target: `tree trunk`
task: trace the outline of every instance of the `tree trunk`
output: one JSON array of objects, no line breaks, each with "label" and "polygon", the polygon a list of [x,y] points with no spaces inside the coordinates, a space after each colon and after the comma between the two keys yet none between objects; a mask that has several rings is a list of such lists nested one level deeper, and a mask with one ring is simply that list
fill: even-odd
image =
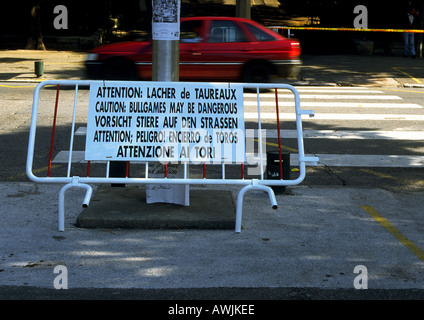
[{"label": "tree trunk", "polygon": [[26,49],[35,50],[46,50],[43,39],[41,28],[40,6],[39,1],[32,1],[31,11],[30,12],[29,35],[26,47]]}]

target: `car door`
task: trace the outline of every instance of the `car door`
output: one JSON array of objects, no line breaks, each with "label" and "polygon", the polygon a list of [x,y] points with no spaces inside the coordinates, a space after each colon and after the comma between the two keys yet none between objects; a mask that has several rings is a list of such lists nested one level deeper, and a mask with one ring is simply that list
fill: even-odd
[{"label": "car door", "polygon": [[198,19],[200,20],[192,20],[182,21],[180,27],[180,68],[179,72],[181,80],[208,80],[204,76],[202,68],[204,67],[203,59],[202,55],[203,51],[203,46],[205,38],[206,21]]}]

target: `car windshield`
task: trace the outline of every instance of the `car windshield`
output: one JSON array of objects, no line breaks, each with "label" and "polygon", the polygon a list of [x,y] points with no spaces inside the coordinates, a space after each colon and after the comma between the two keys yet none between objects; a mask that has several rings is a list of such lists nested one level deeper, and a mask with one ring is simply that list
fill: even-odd
[{"label": "car windshield", "polygon": [[272,41],[276,40],[276,38],[262,30],[248,23],[245,23],[245,24],[249,30],[255,37],[258,41]]},{"label": "car windshield", "polygon": [[243,32],[236,23],[232,21],[220,20],[216,20],[211,22],[210,34],[208,40],[209,43],[219,43],[240,42],[247,42],[248,40]]}]

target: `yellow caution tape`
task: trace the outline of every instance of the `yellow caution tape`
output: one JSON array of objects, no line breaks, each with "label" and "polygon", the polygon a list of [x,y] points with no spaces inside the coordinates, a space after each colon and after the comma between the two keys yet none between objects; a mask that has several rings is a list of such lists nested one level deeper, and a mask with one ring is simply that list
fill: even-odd
[{"label": "yellow caution tape", "polygon": [[278,26],[270,26],[267,28],[274,29],[281,29],[300,30],[304,30],[325,31],[350,31],[371,32],[390,32],[401,33],[405,32],[416,33],[424,33],[424,30],[416,29],[370,29],[348,28],[337,28],[315,27],[300,27]]}]

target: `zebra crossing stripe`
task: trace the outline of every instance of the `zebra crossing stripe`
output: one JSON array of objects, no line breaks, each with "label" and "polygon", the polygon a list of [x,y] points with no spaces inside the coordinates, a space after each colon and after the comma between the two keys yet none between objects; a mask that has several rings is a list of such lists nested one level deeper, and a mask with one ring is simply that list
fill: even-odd
[{"label": "zebra crossing stripe", "polygon": [[[374,108],[397,109],[420,109],[424,108],[419,104],[401,103],[367,103],[357,102],[359,103],[351,102],[301,102],[301,108],[315,108],[319,107],[332,108],[352,108],[359,109]],[[276,104],[275,101],[261,101],[260,104],[261,107],[275,107]],[[294,102],[279,101],[279,107],[294,107]],[[245,107],[257,107],[257,101],[245,101],[244,104]]]},{"label": "zebra crossing stripe", "polygon": [[[417,141],[424,140],[424,131],[372,131],[350,130],[343,130],[339,131],[335,130],[303,130],[303,138],[308,139],[339,139],[362,140],[402,140]],[[283,139],[297,139],[297,130],[280,130],[280,137]],[[274,139],[278,138],[277,130],[266,130],[265,134],[267,139]],[[257,130],[251,129],[246,129],[246,138],[257,138],[258,136]]]},{"label": "zebra crossing stripe", "polygon": [[[348,154],[313,154],[304,156],[310,156],[319,157],[319,161],[315,166],[322,167],[320,166],[337,167],[355,167],[362,168],[364,167],[395,168],[424,167],[424,156],[414,155],[366,155],[360,154],[356,155]],[[246,154],[247,162],[252,164],[252,163],[259,163],[259,156],[256,154]],[[294,153],[290,153],[290,162],[291,166],[299,166],[298,155]],[[264,155],[265,159],[266,155]]]},{"label": "zebra crossing stripe", "polygon": [[[300,94],[300,99],[330,100],[350,100],[354,99],[365,100],[402,100],[402,98],[398,96],[392,95],[341,95],[337,94],[329,95],[315,94],[317,95],[305,94]],[[293,99],[293,94],[278,94],[278,99]],[[256,94],[244,94],[245,98],[256,98]],[[265,94],[260,96],[265,100],[268,96],[271,100],[271,98],[275,98],[275,96]]]},{"label": "zebra crossing stripe", "polygon": [[[398,121],[424,121],[424,115],[395,114],[344,114],[322,113],[316,113],[313,118],[307,117],[302,117],[302,120],[306,120],[311,119],[315,121],[318,120],[368,120],[389,121],[393,120]],[[292,113],[279,113],[280,120],[292,120],[296,119],[296,115]],[[276,118],[276,113],[261,113],[260,118],[268,120],[270,119],[275,120]],[[249,120],[252,119],[258,119],[257,113],[250,113],[248,112],[244,114],[244,118]]]}]

